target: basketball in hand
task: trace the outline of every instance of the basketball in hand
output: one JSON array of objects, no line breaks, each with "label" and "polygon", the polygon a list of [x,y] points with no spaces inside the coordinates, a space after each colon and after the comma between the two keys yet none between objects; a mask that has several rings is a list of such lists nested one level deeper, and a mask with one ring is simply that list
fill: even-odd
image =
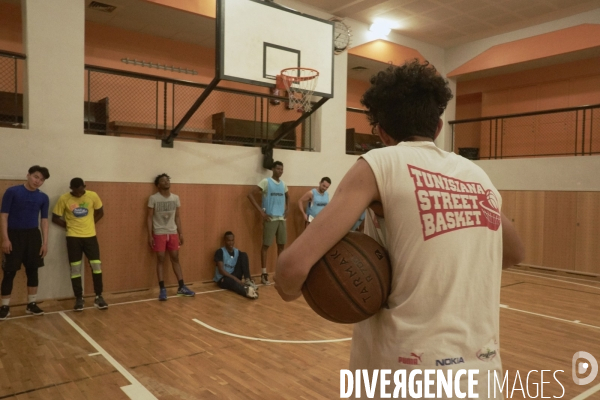
[{"label": "basketball in hand", "polygon": [[391,267],[387,251],[372,238],[360,232],[350,232],[335,245],[312,267],[302,289],[303,295],[310,307],[323,318],[336,323],[357,323],[374,315],[386,302],[390,292],[391,280]]}]

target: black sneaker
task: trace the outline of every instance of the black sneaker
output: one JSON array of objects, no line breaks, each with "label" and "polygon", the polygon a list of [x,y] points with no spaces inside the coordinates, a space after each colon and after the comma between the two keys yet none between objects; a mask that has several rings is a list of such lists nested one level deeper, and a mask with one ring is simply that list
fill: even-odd
[{"label": "black sneaker", "polygon": [[30,304],[29,302],[26,308],[26,313],[28,314],[32,314],[37,316],[45,314],[44,313],[44,311],[38,307],[38,306],[35,302],[31,302]]},{"label": "black sneaker", "polygon": [[102,296],[96,296],[95,303],[94,301],[94,306],[100,310],[104,310],[108,308],[108,306],[106,302],[104,300]]},{"label": "black sneaker", "polygon": [[82,298],[76,298],[76,301],[74,306],[74,310],[79,312],[84,310],[84,299]]},{"label": "black sneaker", "polygon": [[0,320],[6,320],[10,315],[10,307],[8,306],[1,306],[0,309]]},{"label": "black sneaker", "polygon": [[261,283],[264,285],[271,285],[271,283],[268,278],[268,274],[264,273],[266,274],[261,274]]}]

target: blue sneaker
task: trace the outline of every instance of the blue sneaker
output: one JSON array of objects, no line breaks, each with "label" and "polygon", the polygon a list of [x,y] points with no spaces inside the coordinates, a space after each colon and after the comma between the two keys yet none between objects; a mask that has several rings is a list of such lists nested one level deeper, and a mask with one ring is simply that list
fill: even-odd
[{"label": "blue sneaker", "polygon": [[161,288],[159,294],[158,300],[161,301],[166,301],[167,299],[167,292],[166,288]]},{"label": "blue sneaker", "polygon": [[182,287],[177,290],[177,295],[180,296],[192,297],[195,296],[195,292],[191,291],[190,289],[185,286]]}]

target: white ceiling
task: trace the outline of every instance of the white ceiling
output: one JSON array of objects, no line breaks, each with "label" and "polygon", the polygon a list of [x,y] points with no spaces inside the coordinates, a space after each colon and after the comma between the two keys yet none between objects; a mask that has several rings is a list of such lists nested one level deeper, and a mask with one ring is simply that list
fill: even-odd
[{"label": "white ceiling", "polygon": [[[347,18],[370,24],[377,18],[383,18],[397,22],[401,26],[394,32],[431,44],[446,48],[506,32],[531,26],[588,11],[600,7],[600,0],[354,0],[301,0],[306,4],[340,17]],[[116,10],[110,14],[87,8],[86,19],[123,28],[212,47],[214,46],[214,20],[174,9],[157,5],[140,0],[100,0],[100,2],[116,6]],[[93,0],[83,0],[88,4]]]},{"label": "white ceiling", "polygon": [[[394,31],[399,34],[442,47],[448,48],[475,40],[573,15],[594,9],[600,8],[600,0],[332,0],[301,0],[306,4],[337,16],[371,24],[377,17],[397,21],[402,26]],[[158,5],[141,0],[96,0],[117,7],[111,14],[86,8],[86,20],[148,34],[196,44],[206,47],[214,47],[215,39],[215,20],[175,9]],[[349,57],[349,78],[366,80],[376,71],[385,68],[385,64],[358,57]],[[351,68],[359,66],[367,66],[368,70],[356,71]],[[19,0],[0,0],[0,2],[19,3]],[[93,0],[80,0],[89,5]]]}]

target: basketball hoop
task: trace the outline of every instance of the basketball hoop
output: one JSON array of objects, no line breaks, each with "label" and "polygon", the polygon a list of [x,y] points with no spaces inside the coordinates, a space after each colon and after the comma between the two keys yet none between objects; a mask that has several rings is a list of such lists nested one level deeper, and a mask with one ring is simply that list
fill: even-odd
[{"label": "basketball hoop", "polygon": [[319,71],[309,68],[296,67],[292,68],[283,69],[280,75],[277,75],[277,87],[284,89],[288,92],[289,98],[288,109],[295,109],[299,112],[309,112],[311,109],[311,104],[310,102],[312,94],[315,90],[319,75]]}]

